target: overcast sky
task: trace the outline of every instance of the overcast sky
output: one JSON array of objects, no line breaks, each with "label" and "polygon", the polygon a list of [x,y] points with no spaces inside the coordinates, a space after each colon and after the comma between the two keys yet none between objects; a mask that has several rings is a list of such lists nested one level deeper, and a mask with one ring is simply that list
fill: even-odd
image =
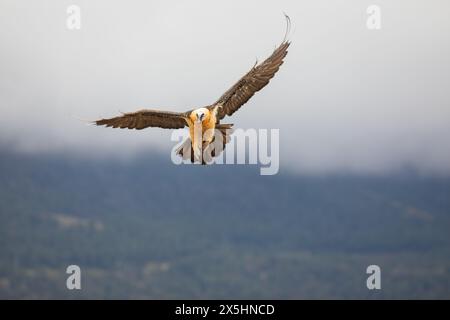
[{"label": "overcast sky", "polygon": [[[151,151],[167,154],[174,144],[170,139],[170,131],[156,128],[139,131],[117,130],[88,126],[75,118],[94,119],[143,108],[156,108],[179,111],[211,104],[253,65],[256,58],[265,59],[282,40],[285,29],[283,10],[290,15],[293,23],[291,48],[285,63],[270,84],[255,96],[228,121],[241,128],[280,128],[282,165],[304,172],[345,172],[382,173],[406,167],[429,173],[450,175],[450,1],[392,1],[336,0],[302,1],[156,1],[44,0],[38,1],[0,0],[0,144],[28,152],[70,152],[99,156],[132,156]],[[66,27],[67,7],[76,3],[81,9],[81,30],[70,30]],[[368,30],[366,8],[373,3],[381,7],[381,30]]]}]

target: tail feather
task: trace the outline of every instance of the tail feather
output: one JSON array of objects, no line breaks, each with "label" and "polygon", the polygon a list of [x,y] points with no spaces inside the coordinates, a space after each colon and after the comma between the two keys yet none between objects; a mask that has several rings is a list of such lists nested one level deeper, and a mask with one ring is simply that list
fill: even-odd
[{"label": "tail feather", "polygon": [[[190,160],[193,164],[195,161],[194,156],[194,152],[190,138],[187,138],[184,143],[180,146],[176,152],[177,155],[181,156],[183,160]],[[231,139],[230,136],[232,134],[232,130],[233,124],[217,124],[215,128],[221,132],[223,144],[221,151],[224,150],[227,143],[229,143]],[[210,145],[214,143],[215,139],[214,137],[211,143],[203,143],[202,149],[203,151]],[[215,147],[211,152],[212,158],[216,157],[221,153],[216,151]],[[203,166],[213,159],[202,159]]]},{"label": "tail feather", "polygon": [[[222,139],[223,143],[222,150],[225,150],[226,144],[230,142],[230,135],[232,134],[232,130],[233,124],[218,124],[217,126],[216,124],[216,129],[220,131],[222,135]],[[211,156],[214,157],[218,156],[221,153],[217,153],[216,155],[216,149],[215,149],[211,152]],[[215,139],[213,139],[212,143],[213,143]]]}]

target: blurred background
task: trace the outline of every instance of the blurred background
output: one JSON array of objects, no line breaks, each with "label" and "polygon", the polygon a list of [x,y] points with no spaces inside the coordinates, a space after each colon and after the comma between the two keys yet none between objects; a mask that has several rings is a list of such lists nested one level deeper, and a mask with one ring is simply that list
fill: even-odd
[{"label": "blurred background", "polygon": [[[449,2],[445,1],[317,1],[85,1],[0,1],[0,298],[123,298],[128,299],[211,298],[319,299],[450,298],[450,82]],[[260,176],[256,165],[175,166],[170,159],[170,130],[152,128],[140,131],[106,129],[87,125],[77,118],[93,120],[143,108],[183,111],[212,103],[258,60],[266,58],[283,39],[285,28],[284,11],[292,17],[291,47],[285,63],[270,84],[229,119],[238,128],[280,129],[280,173],[275,176]],[[66,289],[66,266],[78,264],[82,271],[82,291]],[[366,289],[366,267],[373,264],[382,267],[382,290]],[[367,8],[374,4],[381,8],[381,30],[367,29]],[[70,4],[81,8],[81,30],[69,30],[66,25]]]}]

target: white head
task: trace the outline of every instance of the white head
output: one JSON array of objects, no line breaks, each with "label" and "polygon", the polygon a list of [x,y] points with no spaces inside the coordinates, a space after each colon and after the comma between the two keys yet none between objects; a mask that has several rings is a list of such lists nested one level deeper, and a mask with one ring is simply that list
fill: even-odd
[{"label": "white head", "polygon": [[209,110],[206,108],[198,108],[192,112],[191,117],[193,116],[194,119],[191,120],[194,120],[196,122],[202,122],[209,114]]}]

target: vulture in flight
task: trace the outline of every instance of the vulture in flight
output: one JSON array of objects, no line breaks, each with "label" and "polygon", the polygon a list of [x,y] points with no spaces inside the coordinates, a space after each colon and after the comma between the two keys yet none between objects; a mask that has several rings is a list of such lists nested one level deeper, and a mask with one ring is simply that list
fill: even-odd
[{"label": "vulture in flight", "polygon": [[[213,104],[183,112],[175,112],[147,109],[129,113],[125,113],[119,116],[95,121],[95,125],[117,128],[135,129],[139,130],[149,127],[157,127],[170,129],[189,128],[190,136],[176,152],[185,160],[190,158],[191,162],[199,162],[203,164],[220,153],[229,140],[232,124],[224,124],[219,122],[226,116],[230,116],[249,100],[255,93],[265,87],[273,77],[283,63],[283,59],[286,57],[290,43],[287,39],[290,27],[290,19],[286,14],[286,33],[283,41],[266,60],[260,63],[256,62],[254,66]],[[210,147],[209,159],[204,159],[204,151]]]}]

